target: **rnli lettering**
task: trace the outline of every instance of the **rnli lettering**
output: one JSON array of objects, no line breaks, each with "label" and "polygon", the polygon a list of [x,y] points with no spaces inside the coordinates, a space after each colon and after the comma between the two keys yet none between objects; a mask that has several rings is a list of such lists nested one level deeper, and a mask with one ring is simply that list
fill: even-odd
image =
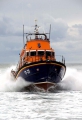
[{"label": "rnli lettering", "polygon": [[23,72],[27,75],[28,74],[30,74],[30,70],[28,69]]}]

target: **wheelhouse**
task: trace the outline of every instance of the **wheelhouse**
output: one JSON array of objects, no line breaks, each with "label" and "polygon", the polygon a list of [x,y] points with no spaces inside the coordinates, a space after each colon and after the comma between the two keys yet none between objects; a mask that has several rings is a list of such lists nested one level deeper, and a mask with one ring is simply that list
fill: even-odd
[{"label": "wheelhouse", "polygon": [[48,50],[32,50],[30,51],[26,51],[26,56],[54,56],[55,55],[54,51]]},{"label": "wheelhouse", "polygon": [[44,61],[45,60],[55,60],[54,55],[55,55],[54,51],[48,50],[29,50],[28,52],[27,50],[24,57],[25,61],[32,62],[34,62],[42,60]]}]

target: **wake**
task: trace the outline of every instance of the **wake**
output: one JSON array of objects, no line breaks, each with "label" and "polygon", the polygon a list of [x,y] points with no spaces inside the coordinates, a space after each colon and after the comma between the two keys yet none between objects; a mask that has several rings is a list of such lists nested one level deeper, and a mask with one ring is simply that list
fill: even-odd
[{"label": "wake", "polygon": [[[32,83],[27,82],[23,79],[22,78],[18,78],[16,81],[11,74],[11,70],[14,69],[15,69],[16,66],[12,66],[8,68],[4,68],[4,71],[1,67],[0,70],[0,92],[6,92],[4,91],[9,92],[16,92],[20,91],[23,87],[30,85]],[[67,67],[66,73],[64,78],[60,83],[59,82],[57,86],[59,87],[56,89],[63,90],[82,90],[82,71],[79,71],[75,68],[71,68]]]}]

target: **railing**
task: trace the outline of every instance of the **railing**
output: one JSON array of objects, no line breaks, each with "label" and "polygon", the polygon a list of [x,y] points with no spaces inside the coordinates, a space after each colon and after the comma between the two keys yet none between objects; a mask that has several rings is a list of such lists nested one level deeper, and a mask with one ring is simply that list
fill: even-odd
[{"label": "railing", "polygon": [[65,64],[65,57],[61,55],[55,55],[56,57],[56,61],[57,61],[61,62]]},{"label": "railing", "polygon": [[47,56],[49,57],[43,56],[29,56],[26,61],[28,61],[28,63],[31,62],[46,61],[57,61],[62,63],[65,64],[65,60],[64,56],[59,55],[55,55],[56,58],[53,57],[55,56]]}]

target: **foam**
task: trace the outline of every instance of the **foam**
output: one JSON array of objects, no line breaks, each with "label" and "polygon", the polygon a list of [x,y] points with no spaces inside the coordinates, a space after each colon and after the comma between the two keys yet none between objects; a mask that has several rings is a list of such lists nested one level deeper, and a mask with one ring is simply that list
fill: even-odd
[{"label": "foam", "polygon": [[9,91],[7,92],[14,91],[12,92],[17,91],[21,91],[19,90],[25,86],[27,86],[31,83],[25,81],[23,78],[19,77],[17,80],[15,79],[14,78],[11,74],[11,70],[14,69],[15,69],[16,66],[12,66],[10,67],[5,69],[1,71],[0,69],[0,84],[1,82],[0,86],[0,90],[1,92],[4,91]]},{"label": "foam", "polygon": [[82,90],[82,71],[80,70],[75,69],[77,68],[69,68],[68,66],[66,73],[66,74],[64,78],[61,82],[60,84],[59,82],[59,86],[63,89],[68,90]]}]

